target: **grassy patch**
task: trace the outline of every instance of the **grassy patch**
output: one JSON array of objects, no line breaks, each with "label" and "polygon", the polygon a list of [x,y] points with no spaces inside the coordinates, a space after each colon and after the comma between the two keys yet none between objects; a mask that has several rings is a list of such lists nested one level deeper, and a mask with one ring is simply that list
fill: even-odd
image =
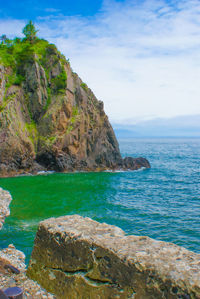
[{"label": "grassy patch", "polygon": [[67,128],[66,133],[69,134],[73,129],[73,125],[69,125]]},{"label": "grassy patch", "polygon": [[51,148],[56,141],[57,140],[57,136],[39,136],[39,140],[40,144],[41,144],[49,148]]},{"label": "grassy patch", "polygon": [[82,82],[80,86],[87,92],[88,91],[88,87],[86,83]]},{"label": "grassy patch", "polygon": [[74,126],[76,122],[80,119],[80,114],[77,106],[76,106],[72,108],[72,118],[71,116],[69,124],[66,131],[67,135],[68,134],[73,130],[75,126]]},{"label": "grassy patch", "polygon": [[25,123],[25,126],[24,131],[25,129],[28,133],[30,139],[33,144],[35,144],[37,142],[38,134],[36,125],[34,121],[31,121],[31,123]]},{"label": "grassy patch", "polygon": [[47,88],[47,92],[48,96],[46,104],[44,108],[44,111],[46,111],[51,103],[51,90],[48,86]]},{"label": "grassy patch", "polygon": [[72,116],[75,116],[79,115],[78,107],[76,106],[72,108]]}]

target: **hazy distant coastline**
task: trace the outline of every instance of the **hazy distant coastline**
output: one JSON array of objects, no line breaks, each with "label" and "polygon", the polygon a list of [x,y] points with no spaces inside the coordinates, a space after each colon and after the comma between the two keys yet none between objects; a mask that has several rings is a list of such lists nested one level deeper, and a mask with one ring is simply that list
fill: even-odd
[{"label": "hazy distant coastline", "polygon": [[180,116],[172,118],[158,118],[147,120],[134,121],[135,120],[127,120],[122,123],[112,123],[112,125],[118,138],[144,137],[196,137],[200,138],[200,115],[192,115],[188,116]]}]

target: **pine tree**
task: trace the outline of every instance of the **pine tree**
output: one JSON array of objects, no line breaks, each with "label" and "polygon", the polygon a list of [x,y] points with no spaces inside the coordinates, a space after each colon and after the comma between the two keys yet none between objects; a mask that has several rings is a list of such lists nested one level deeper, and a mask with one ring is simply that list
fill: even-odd
[{"label": "pine tree", "polygon": [[25,38],[31,42],[33,42],[36,38],[36,34],[38,31],[37,29],[36,31],[34,24],[31,22],[33,21],[29,21],[27,25],[23,28],[23,31],[22,31],[25,36]]}]

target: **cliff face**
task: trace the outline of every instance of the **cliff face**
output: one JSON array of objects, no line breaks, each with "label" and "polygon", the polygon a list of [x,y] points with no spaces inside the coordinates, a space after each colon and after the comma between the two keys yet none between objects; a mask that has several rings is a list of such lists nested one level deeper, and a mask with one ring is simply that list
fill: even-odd
[{"label": "cliff face", "polygon": [[[0,174],[23,171],[52,170],[60,171],[83,170],[114,169],[128,166],[123,163],[116,138],[112,128],[104,111],[102,102],[97,100],[93,93],[72,70],[68,61],[60,53],[55,46],[43,40],[37,40],[34,45],[24,41],[17,42],[9,48],[1,46],[0,57]],[[148,167],[148,162],[142,161]]]}]

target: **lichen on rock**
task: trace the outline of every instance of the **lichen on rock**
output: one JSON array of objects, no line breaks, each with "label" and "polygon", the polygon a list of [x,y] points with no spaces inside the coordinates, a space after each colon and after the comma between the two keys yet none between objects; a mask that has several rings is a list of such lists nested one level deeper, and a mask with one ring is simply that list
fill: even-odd
[{"label": "lichen on rock", "polygon": [[88,218],[84,218],[78,215],[55,218],[51,218],[41,222],[36,237],[33,251],[27,273],[29,277],[37,281],[45,288],[59,298],[81,299],[86,298],[94,299],[99,298],[103,299],[114,298],[157,299],[163,298],[167,299],[184,298],[199,298],[200,294],[200,278],[199,273],[200,255],[194,253],[173,244],[154,240],[147,237],[133,236],[126,236],[120,228],[103,223],[99,223]]}]

